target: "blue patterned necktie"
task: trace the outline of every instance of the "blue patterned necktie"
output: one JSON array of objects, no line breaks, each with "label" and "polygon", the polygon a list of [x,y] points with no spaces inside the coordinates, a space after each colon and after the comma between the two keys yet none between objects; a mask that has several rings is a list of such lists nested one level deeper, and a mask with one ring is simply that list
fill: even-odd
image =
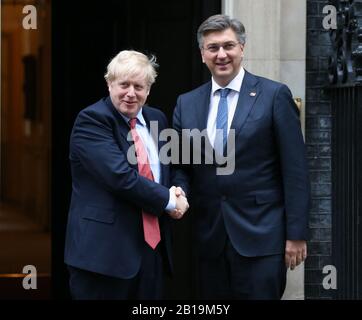
[{"label": "blue patterned necktie", "polygon": [[[220,95],[220,100],[219,100],[217,116],[216,121],[216,136],[214,146],[215,150],[219,155],[223,155],[223,151],[227,141],[227,137],[228,115],[228,110],[227,97],[231,90],[232,89],[225,88],[227,89],[219,89]],[[220,130],[222,130],[222,135],[220,134]]]}]

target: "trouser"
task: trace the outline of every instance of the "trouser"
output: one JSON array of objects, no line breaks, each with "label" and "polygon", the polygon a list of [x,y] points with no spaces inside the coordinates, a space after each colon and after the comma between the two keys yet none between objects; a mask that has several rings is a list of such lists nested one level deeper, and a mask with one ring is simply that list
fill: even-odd
[{"label": "trouser", "polygon": [[202,299],[234,299],[249,300],[280,299],[284,292],[286,284],[286,274],[287,270],[284,261],[284,254],[255,257],[245,257],[240,255],[234,248],[228,239],[221,255],[217,258],[207,259],[203,258],[199,260],[199,271],[200,295]]},{"label": "trouser", "polygon": [[154,251],[145,243],[140,269],[136,276],[130,279],[122,279],[96,273],[69,266],[68,267],[70,277],[69,281],[71,294],[72,298],[76,300],[110,300],[117,299],[124,300],[128,299],[153,300],[162,298],[163,284],[163,272],[162,259],[159,246]]}]

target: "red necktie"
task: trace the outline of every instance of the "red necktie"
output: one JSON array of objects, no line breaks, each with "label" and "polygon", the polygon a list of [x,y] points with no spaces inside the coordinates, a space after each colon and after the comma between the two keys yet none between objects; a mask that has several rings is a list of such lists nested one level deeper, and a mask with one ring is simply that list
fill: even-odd
[{"label": "red necktie", "polygon": [[[140,137],[137,132],[136,127],[137,118],[134,118],[129,121],[131,130],[131,133],[135,146],[138,166],[139,174],[153,181],[154,180],[153,176],[148,159],[147,153],[141,138]],[[142,212],[143,221],[144,237],[146,241],[154,250],[161,239],[159,225],[157,216],[152,215],[143,211]]]}]

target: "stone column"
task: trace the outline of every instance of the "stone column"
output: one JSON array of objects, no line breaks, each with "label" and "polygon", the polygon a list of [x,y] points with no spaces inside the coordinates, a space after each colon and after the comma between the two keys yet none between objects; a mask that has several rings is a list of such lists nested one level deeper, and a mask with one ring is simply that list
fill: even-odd
[{"label": "stone column", "polygon": [[[304,133],[305,113],[304,107],[305,103],[306,53],[306,1],[294,0],[222,0],[222,7],[223,13],[240,20],[244,25],[246,29],[246,37],[245,56],[243,65],[249,71],[255,74],[269,78],[287,84],[291,90],[294,97],[302,98],[301,117],[302,128]],[[304,265],[301,265],[293,271],[288,271],[287,278],[287,286],[284,294],[283,299],[304,299]]]}]

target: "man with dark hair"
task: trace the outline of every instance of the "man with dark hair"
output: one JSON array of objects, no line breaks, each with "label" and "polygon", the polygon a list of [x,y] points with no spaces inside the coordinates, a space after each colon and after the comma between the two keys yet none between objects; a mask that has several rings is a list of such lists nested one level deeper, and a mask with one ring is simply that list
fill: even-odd
[{"label": "man with dark hair", "polygon": [[[242,68],[245,40],[245,28],[241,22],[224,15],[210,16],[199,28],[197,36],[202,59],[212,74],[211,81],[178,97],[173,119],[173,127],[181,134],[183,129],[193,129],[206,130],[208,141],[214,148],[214,160],[225,155],[227,159],[235,159],[233,172],[228,175],[217,174],[222,165],[219,160],[210,164],[204,163],[178,166],[173,180],[174,184],[181,186],[186,195],[192,194],[192,206],[194,215],[201,297],[207,299],[280,299],[285,289],[287,267],[292,270],[307,257],[306,246],[310,190],[305,150],[300,124],[298,110],[286,85],[251,74]],[[193,140],[191,136],[188,141],[192,146]]]}]

